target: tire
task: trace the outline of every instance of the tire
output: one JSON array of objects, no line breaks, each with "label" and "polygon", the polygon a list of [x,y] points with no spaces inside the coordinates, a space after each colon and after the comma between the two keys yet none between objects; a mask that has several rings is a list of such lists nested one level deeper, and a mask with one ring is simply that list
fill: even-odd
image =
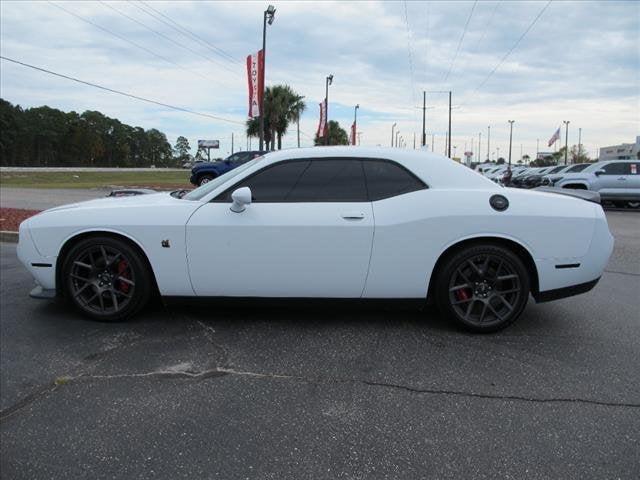
[{"label": "tire", "polygon": [[61,281],[64,297],[77,309],[86,316],[99,321],[112,322],[124,321],[136,314],[148,301],[154,284],[151,272],[141,253],[125,241],[105,236],[97,236],[83,239],[71,247],[64,259],[62,265]]},{"label": "tire", "polygon": [[198,180],[198,185],[201,186],[209,182],[215,178],[215,176],[210,174],[205,174],[201,176],[200,176]]},{"label": "tire", "polygon": [[488,333],[497,331],[505,328],[517,320],[526,306],[530,290],[530,279],[528,271],[520,258],[507,248],[489,244],[481,244],[464,248],[447,258],[437,274],[436,281],[436,301],[440,311],[460,326],[477,333]]}]

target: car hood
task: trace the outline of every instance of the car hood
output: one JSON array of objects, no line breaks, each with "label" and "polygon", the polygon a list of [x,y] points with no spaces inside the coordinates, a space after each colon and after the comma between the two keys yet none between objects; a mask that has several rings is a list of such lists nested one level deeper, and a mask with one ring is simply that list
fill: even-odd
[{"label": "car hood", "polygon": [[168,204],[172,204],[181,200],[171,196],[169,191],[149,194],[119,197],[106,197],[54,207],[46,210],[41,213],[53,212],[72,209],[111,208],[137,206],[148,206]]}]

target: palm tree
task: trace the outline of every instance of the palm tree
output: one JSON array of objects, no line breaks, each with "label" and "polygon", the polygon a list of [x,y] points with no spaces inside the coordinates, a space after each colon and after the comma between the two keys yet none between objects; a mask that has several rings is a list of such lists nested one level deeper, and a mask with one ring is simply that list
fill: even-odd
[{"label": "palm tree", "polygon": [[[288,85],[277,85],[275,86],[266,88],[264,100],[265,132],[265,141],[267,150],[274,150],[276,137],[278,149],[281,149],[282,143],[282,137],[286,132],[291,122],[297,120],[306,107],[303,97],[294,92]],[[259,119],[249,119],[247,122],[247,136],[259,137]]]},{"label": "palm tree", "polygon": [[[338,122],[333,120],[330,120],[327,125],[327,134],[329,138],[328,145],[347,145],[349,144],[347,132],[342,128],[340,126]],[[314,143],[316,146],[320,146],[325,145],[325,137],[320,137],[316,134]]]}]

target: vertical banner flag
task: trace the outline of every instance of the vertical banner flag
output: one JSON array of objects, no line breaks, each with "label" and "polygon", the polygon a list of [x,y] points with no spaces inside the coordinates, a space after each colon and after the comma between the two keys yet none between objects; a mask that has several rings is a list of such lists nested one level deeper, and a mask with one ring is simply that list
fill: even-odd
[{"label": "vertical banner flag", "polygon": [[248,117],[253,118],[261,116],[261,105],[262,85],[264,81],[262,77],[263,51],[259,50],[256,54],[248,55],[247,58],[247,68],[249,92],[249,110]]},{"label": "vertical banner flag", "polygon": [[355,146],[356,144],[356,123],[354,122],[351,127],[351,145]]},{"label": "vertical banner flag", "polygon": [[548,144],[549,147],[553,145],[560,137],[560,127],[558,127],[558,128],[549,141]]},{"label": "vertical banner flag", "polygon": [[317,137],[322,138],[327,134],[326,113],[326,97],[325,100],[319,104],[320,106],[320,118],[317,133]]}]

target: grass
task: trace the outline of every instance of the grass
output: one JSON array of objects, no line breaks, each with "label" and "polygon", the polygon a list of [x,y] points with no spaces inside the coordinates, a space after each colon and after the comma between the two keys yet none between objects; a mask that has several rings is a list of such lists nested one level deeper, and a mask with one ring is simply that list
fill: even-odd
[{"label": "grass", "polygon": [[0,186],[5,187],[30,188],[96,188],[127,187],[172,188],[193,188],[189,182],[190,171],[186,169],[182,171],[151,171],[93,172],[82,171],[46,172],[0,172]]}]

